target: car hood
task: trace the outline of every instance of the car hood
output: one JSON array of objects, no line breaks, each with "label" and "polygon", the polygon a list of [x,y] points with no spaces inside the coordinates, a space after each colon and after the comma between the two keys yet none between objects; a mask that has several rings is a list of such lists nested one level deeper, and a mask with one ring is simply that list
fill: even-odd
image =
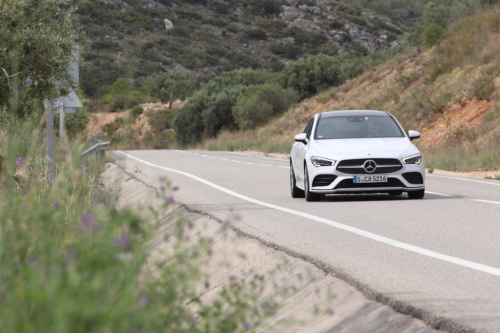
[{"label": "car hood", "polygon": [[314,140],[310,153],[321,157],[331,158],[335,160],[361,158],[369,157],[374,158],[380,157],[389,158],[403,158],[420,152],[411,142],[407,137],[402,138],[374,138],[350,139]]}]

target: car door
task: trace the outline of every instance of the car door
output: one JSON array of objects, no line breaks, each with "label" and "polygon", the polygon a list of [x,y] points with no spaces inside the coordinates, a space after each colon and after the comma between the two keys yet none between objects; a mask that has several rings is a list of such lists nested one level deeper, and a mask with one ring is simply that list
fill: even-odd
[{"label": "car door", "polygon": [[[296,156],[293,160],[295,161],[294,170],[296,170],[296,178],[299,183],[303,185],[304,173],[304,161],[306,153],[308,149],[309,144],[305,144],[297,141],[296,152]],[[311,118],[304,130],[303,133],[306,133],[307,139],[310,140],[311,135],[314,122],[314,118]]]}]

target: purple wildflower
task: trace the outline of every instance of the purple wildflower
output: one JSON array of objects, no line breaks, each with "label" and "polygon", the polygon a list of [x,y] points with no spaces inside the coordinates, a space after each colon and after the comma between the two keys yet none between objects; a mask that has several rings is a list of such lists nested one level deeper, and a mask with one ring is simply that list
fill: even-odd
[{"label": "purple wildflower", "polygon": [[205,281],[205,288],[208,289],[210,288],[210,282],[209,281]]},{"label": "purple wildflower", "polygon": [[75,262],[77,258],[77,254],[75,249],[71,248],[67,250],[64,257],[64,262],[69,265]]},{"label": "purple wildflower", "polygon": [[28,190],[25,188],[24,187],[21,191],[21,194],[22,196],[26,196],[28,194]]},{"label": "purple wildflower", "polygon": [[284,293],[288,293],[289,289],[289,287],[288,286],[284,286],[283,285],[282,290]]},{"label": "purple wildflower", "polygon": [[244,323],[244,328],[247,330],[251,329],[252,327],[251,323],[247,322]]},{"label": "purple wildflower", "polygon": [[58,209],[59,207],[60,209],[61,204],[57,199],[53,204],[54,208]]},{"label": "purple wildflower", "polygon": [[334,313],[335,313],[333,308],[329,307],[331,308],[327,308],[329,309],[327,310],[330,315],[334,315]]},{"label": "purple wildflower", "polygon": [[311,282],[314,282],[318,279],[314,276],[311,277]]},{"label": "purple wildflower", "polygon": [[259,279],[262,277],[257,273],[256,272],[253,276],[254,279]]},{"label": "purple wildflower", "polygon": [[179,190],[179,186],[173,186],[172,189],[174,191],[178,191]]},{"label": "purple wildflower", "polygon": [[116,242],[116,246],[119,248],[123,249],[127,249],[131,247],[131,240],[129,236],[127,234],[123,233],[117,238]]},{"label": "purple wildflower", "polygon": [[212,247],[211,246],[208,250],[208,254],[209,256],[213,256],[214,252]]},{"label": "purple wildflower", "polygon": [[168,196],[166,199],[166,201],[170,204],[175,204],[175,200],[173,196]]},{"label": "purple wildflower", "polygon": [[247,260],[247,255],[243,252],[239,251],[237,255],[241,258],[245,260],[246,258]]},{"label": "purple wildflower", "polygon": [[28,257],[26,260],[27,265],[31,267],[36,267],[37,265],[37,264],[36,260],[32,257]]},{"label": "purple wildflower", "polygon": [[199,321],[198,317],[194,316],[191,318],[191,323],[192,325],[196,325]]},{"label": "purple wildflower", "polygon": [[164,242],[168,242],[170,238],[171,237],[169,233],[165,233],[163,236],[163,240]]},{"label": "purple wildflower", "polygon": [[19,168],[23,166],[25,164],[25,160],[21,157],[19,157],[16,161],[16,167]]},{"label": "purple wildflower", "polygon": [[193,224],[192,221],[188,221],[187,223],[188,229],[192,230],[191,229],[193,228]]},{"label": "purple wildflower", "polygon": [[55,180],[56,176],[53,174],[49,174],[47,177],[48,180],[53,181]]},{"label": "purple wildflower", "polygon": [[99,229],[99,225],[95,222],[95,219],[93,213],[88,211],[89,212],[86,212],[82,215],[80,224],[78,225],[78,229],[89,233],[93,233]]},{"label": "purple wildflower", "polygon": [[148,305],[150,300],[148,296],[144,295],[145,296],[142,296],[138,303],[138,307],[141,308],[143,308],[147,306]]}]

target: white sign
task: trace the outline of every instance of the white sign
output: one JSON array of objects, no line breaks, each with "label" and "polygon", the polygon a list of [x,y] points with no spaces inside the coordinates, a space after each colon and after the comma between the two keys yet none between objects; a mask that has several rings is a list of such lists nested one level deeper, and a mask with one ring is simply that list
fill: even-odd
[{"label": "white sign", "polygon": [[68,96],[63,97],[63,102],[64,108],[74,108],[83,107],[82,103],[81,102],[75,92],[72,90]]}]

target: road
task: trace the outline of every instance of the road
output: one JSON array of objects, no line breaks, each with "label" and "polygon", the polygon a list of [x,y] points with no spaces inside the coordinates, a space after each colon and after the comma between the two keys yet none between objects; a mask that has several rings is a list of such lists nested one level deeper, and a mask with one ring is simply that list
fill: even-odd
[{"label": "road", "polygon": [[157,150],[153,151],[126,151],[113,153],[129,171],[145,174],[153,185],[159,186],[157,181],[162,175],[181,188],[175,194],[176,199],[194,209],[207,212],[222,219],[233,219],[236,212],[239,217],[233,221],[234,225],[247,233],[324,262],[383,295],[482,332],[500,332],[500,181],[432,175],[426,177],[426,197],[422,200],[409,200],[406,195],[396,197],[385,195],[331,195],[319,202],[307,202],[303,199],[292,199],[289,193],[289,161],[260,155],[233,152]]}]

